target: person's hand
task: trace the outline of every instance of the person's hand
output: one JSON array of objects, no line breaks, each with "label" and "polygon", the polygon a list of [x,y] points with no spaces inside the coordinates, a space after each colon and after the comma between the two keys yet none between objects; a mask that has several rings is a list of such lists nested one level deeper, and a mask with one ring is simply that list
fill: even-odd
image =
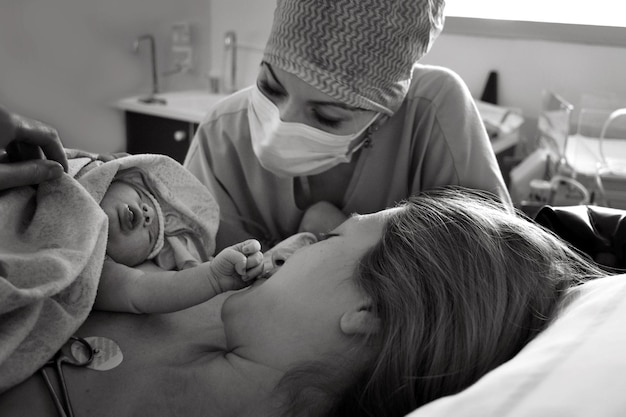
[{"label": "person's hand", "polygon": [[317,237],[334,229],[346,220],[347,216],[338,208],[334,205],[326,201],[321,201],[312,205],[306,210],[300,223],[298,232],[308,232],[313,233]]},{"label": "person's hand", "polygon": [[210,261],[210,270],[215,281],[219,287],[219,292],[233,290],[242,288],[246,286],[263,273],[263,255],[261,251],[261,243],[254,239],[250,239],[226,248],[217,254],[214,259]]},{"label": "person's hand", "polygon": [[0,106],[0,190],[26,185],[38,184],[44,181],[60,177],[68,168],[68,162],[60,139],[55,129],[41,122],[11,113],[4,108]]}]

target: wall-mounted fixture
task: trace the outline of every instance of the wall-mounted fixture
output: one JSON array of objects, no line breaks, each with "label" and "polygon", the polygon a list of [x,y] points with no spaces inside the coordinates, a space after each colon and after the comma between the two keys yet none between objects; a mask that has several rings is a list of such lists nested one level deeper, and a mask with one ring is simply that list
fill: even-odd
[{"label": "wall-mounted fixture", "polygon": [[140,101],[151,104],[165,104],[165,100],[164,100],[155,96],[159,93],[159,84],[156,51],[156,44],[154,36],[150,34],[139,36],[134,42],[133,47],[133,52],[138,53],[141,42],[148,41],[150,48],[150,61],[151,65],[152,87],[151,92],[144,98],[140,99]]},{"label": "wall-mounted fixture", "polygon": [[225,71],[224,87],[227,93],[230,93],[236,91],[237,57],[237,39],[235,31],[227,31],[224,39],[225,53],[225,62],[230,63],[229,67]]},{"label": "wall-mounted fixture", "polygon": [[191,24],[188,22],[180,22],[172,25],[171,34],[171,60],[173,63],[173,68],[163,73],[166,76],[178,73],[186,73],[190,72],[193,66],[192,28]]},{"label": "wall-mounted fixture", "polygon": [[238,90],[237,75],[238,75],[237,66],[237,58],[238,50],[242,50],[258,52],[263,52],[264,48],[257,46],[238,42],[236,34],[234,31],[227,31],[224,39],[225,55],[224,59],[225,69],[224,71],[225,77],[223,86],[226,93],[231,93]]}]

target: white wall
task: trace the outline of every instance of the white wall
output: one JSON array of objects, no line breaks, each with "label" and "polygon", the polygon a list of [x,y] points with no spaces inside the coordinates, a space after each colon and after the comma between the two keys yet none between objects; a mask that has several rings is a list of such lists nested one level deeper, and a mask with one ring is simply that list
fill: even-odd
[{"label": "white wall", "polygon": [[157,38],[158,56],[161,70],[167,69],[170,24],[180,21],[190,21],[197,36],[197,62],[201,64],[195,74],[174,76],[162,79],[163,89],[195,88],[205,81],[199,74],[206,71],[209,52],[208,24],[210,17],[210,0],[0,0],[0,101],[11,109],[48,122],[58,129],[66,146],[81,148],[96,152],[120,151],[126,147],[122,114],[111,106],[117,99],[149,92],[151,87],[149,65],[148,44],[142,44],[138,56],[131,51],[134,38],[145,33],[153,33]]},{"label": "white wall", "polygon": [[224,51],[224,36],[226,32],[232,30],[236,32],[239,43],[246,44],[259,50],[250,50],[240,49],[237,56],[238,64],[237,86],[241,88],[254,82],[262,56],[262,51],[271,29],[275,0],[211,0],[211,6],[212,14],[210,22],[212,44],[211,53],[211,71],[224,75],[228,70],[228,63],[224,62],[227,57]]},{"label": "white wall", "polygon": [[[480,97],[489,71],[497,70],[499,74],[499,97],[502,105],[520,107],[528,117],[536,117],[541,103],[541,93],[543,89],[552,89],[576,105],[582,93],[616,93],[626,96],[626,48],[518,39],[500,39],[446,34],[445,29],[429,53],[422,59],[423,63],[447,66],[460,74],[476,97]],[[262,46],[269,34],[275,0],[212,0],[211,38],[213,42],[213,62],[221,61],[224,56],[222,43],[224,33],[228,30],[236,30],[240,42]],[[257,66],[262,54],[248,51],[239,51],[240,73],[238,81],[240,86],[254,82]]]},{"label": "white wall", "polygon": [[526,40],[496,39],[442,34],[428,54],[421,62],[446,66],[460,74],[476,98],[481,96],[489,70],[497,70],[499,74],[499,95],[501,105],[519,107],[530,117],[536,117],[541,104],[541,93],[543,89],[550,89],[558,93],[573,104],[578,105],[582,93],[616,93],[626,97],[626,48],[622,48],[593,45]]},{"label": "white wall", "polygon": [[[262,48],[269,34],[275,0],[0,0],[0,101],[13,109],[51,123],[59,130],[66,145],[98,152],[118,151],[124,148],[123,120],[120,112],[112,108],[111,104],[121,98],[148,92],[150,87],[147,48],[138,56],[131,52],[132,41],[144,32],[157,34],[161,70],[166,70],[170,24],[183,20],[193,23],[196,39],[196,72],[188,75],[176,75],[162,80],[162,89],[209,88],[205,75],[208,71],[224,74],[224,32],[235,29],[240,42]],[[621,48],[527,40],[495,39],[443,34],[422,62],[450,67],[461,75],[475,96],[480,96],[489,70],[498,70],[500,79],[499,88],[501,104],[520,107],[530,117],[537,116],[542,89],[551,88],[576,104],[583,92],[616,92],[626,96],[626,48]],[[242,50],[238,54],[239,68],[238,85],[242,87],[253,82],[262,53]]]}]

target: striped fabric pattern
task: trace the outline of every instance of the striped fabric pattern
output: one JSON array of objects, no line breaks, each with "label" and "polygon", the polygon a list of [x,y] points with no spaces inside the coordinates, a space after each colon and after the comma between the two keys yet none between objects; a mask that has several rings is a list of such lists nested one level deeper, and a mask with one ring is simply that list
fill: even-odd
[{"label": "striped fabric pattern", "polygon": [[293,74],[322,92],[349,105],[391,114],[399,108],[406,94],[411,78],[413,65],[426,53],[442,29],[444,20],[443,14],[444,0],[278,0],[273,26],[264,54],[264,60],[271,65]]}]

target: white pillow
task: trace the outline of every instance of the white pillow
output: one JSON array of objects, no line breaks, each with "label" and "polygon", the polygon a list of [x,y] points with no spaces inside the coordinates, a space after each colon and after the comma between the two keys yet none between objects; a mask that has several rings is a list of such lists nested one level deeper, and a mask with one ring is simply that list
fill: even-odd
[{"label": "white pillow", "polygon": [[458,394],[436,400],[410,413],[408,417],[461,417],[465,416],[496,417],[531,417],[552,416],[585,417],[626,416],[626,275],[618,275],[588,282],[570,291],[558,316],[547,328],[512,359],[489,373],[470,387]]}]

